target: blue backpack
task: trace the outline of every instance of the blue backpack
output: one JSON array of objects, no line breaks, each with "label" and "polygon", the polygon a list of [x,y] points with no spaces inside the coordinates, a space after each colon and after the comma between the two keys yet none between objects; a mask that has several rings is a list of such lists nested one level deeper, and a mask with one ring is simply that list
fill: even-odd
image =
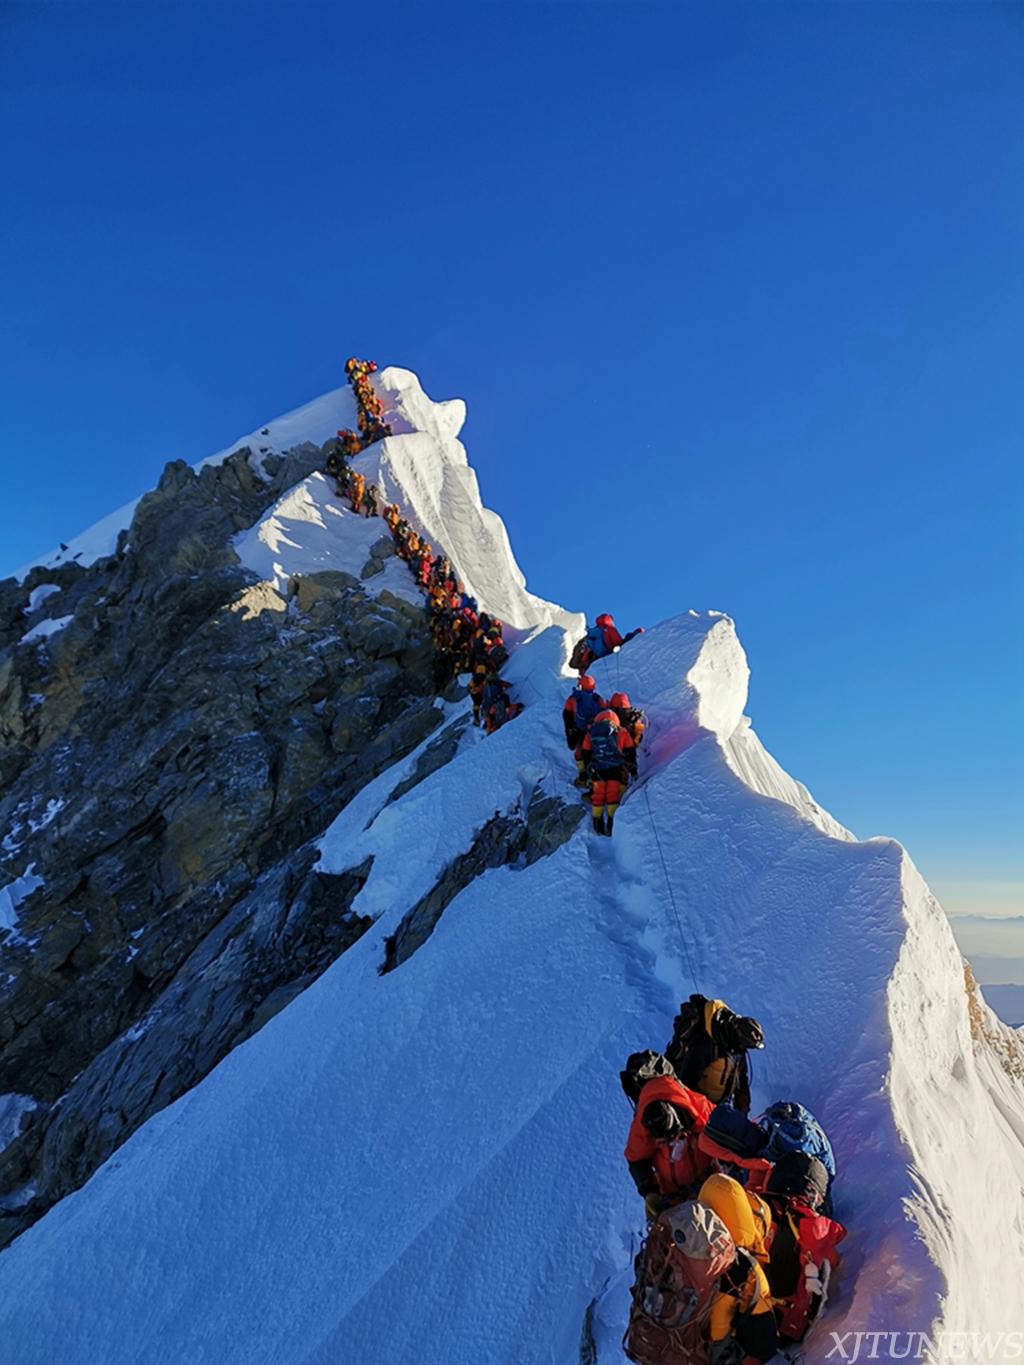
[{"label": "blue backpack", "polygon": [[606,707],[603,701],[594,691],[585,691],[577,686],[572,693],[576,703],[575,712],[577,729],[585,732],[590,726],[597,714]]},{"label": "blue backpack", "polygon": [[598,658],[604,657],[610,652],[605,642],[604,635],[604,628],[596,625],[589,627],[584,638],[593,657]]},{"label": "blue backpack", "polygon": [[836,1174],[835,1158],[829,1140],[821,1126],[807,1109],[795,1102],[778,1101],[772,1104],[757,1121],[767,1135],[767,1141],[760,1155],[775,1163],[786,1152],[802,1152],[821,1161],[828,1174],[830,1188]]},{"label": "blue backpack", "polygon": [[617,741],[618,729],[606,720],[591,726],[589,733],[591,748],[591,756],[594,767],[600,771],[621,767],[624,760]]}]

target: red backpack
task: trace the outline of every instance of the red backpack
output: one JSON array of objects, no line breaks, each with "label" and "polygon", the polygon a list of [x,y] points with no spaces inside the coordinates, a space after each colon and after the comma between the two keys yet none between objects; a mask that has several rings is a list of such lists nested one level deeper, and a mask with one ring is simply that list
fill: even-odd
[{"label": "red backpack", "polygon": [[801,1200],[770,1194],[766,1196],[772,1210],[773,1222],[766,1244],[770,1259],[765,1268],[775,1305],[779,1334],[786,1342],[800,1342],[826,1305],[831,1276],[839,1264],[838,1245],[846,1235],[846,1228],[833,1220],[816,1212]]},{"label": "red backpack", "polygon": [[662,1212],[652,1226],[635,1262],[636,1280],[629,1324],[622,1344],[627,1357],[639,1365],[706,1365],[709,1348],[709,1317],[719,1278],[736,1258],[736,1248],[724,1223],[711,1209],[695,1201],[687,1201]]}]

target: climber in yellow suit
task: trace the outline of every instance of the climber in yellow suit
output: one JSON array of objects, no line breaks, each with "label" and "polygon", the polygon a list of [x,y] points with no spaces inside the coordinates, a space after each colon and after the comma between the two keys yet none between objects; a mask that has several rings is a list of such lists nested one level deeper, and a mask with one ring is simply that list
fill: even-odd
[{"label": "climber in yellow suit", "polygon": [[765,1241],[771,1229],[771,1213],[766,1203],[729,1176],[714,1174],[705,1181],[698,1196],[699,1202],[712,1209],[727,1227],[737,1248],[737,1259],[722,1276],[711,1307],[710,1326],[710,1365],[750,1365],[768,1360],[777,1353],[779,1344],[769,1285],[760,1261],[768,1259]]}]

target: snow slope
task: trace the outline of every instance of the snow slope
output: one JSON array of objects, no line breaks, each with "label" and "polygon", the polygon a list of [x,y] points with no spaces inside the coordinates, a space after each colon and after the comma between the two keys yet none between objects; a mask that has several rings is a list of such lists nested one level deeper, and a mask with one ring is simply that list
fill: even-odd
[{"label": "snow slope", "polygon": [[[397,799],[388,800],[415,768],[418,752],[373,780],[322,836],[322,867],[335,872],[375,858],[354,910],[375,917],[374,926],[316,983],[182,1099],[146,1124],[93,1178],[0,1256],[0,1357],[26,1365],[302,1362],[320,1365],[575,1365],[589,1305],[599,1363],[619,1362],[630,1270],[643,1219],[621,1155],[629,1117],[617,1074],[629,1051],[665,1042],[679,998],[698,988],[760,1017],[770,1043],[755,1067],[755,1103],[798,1097],[826,1124],[839,1156],[838,1213],[851,1229],[835,1301],[805,1350],[808,1363],[835,1357],[832,1333],[1016,1330],[1024,1261],[1024,1102],[993,1050],[973,1037],[960,957],[945,919],[898,843],[854,840],[767,753],[743,716],[748,668],[731,620],[717,613],[687,613],[660,624],[593,670],[603,693],[622,687],[649,712],[640,781],[624,802],[612,841],[594,839],[586,825],[547,859],[489,870],[454,898],[424,947],[383,977],[385,938],[494,813],[522,810],[538,789],[577,802],[559,717],[576,617],[528,595],[498,519],[482,508],[458,438],[461,405],[431,405],[405,370],[380,375],[397,433],[361,459],[426,534],[449,550],[481,602],[517,626],[521,641],[506,670],[529,706],[491,739],[469,728],[453,760]],[[285,529],[254,538],[245,550],[268,576],[293,572],[337,535],[339,564],[357,519],[307,515],[310,484],[268,517]],[[449,726],[466,714],[462,702],[444,709]]]},{"label": "snow slope", "polygon": [[[359,579],[375,543],[389,534],[380,519],[360,517],[335,495],[333,480],[318,472],[306,478],[282,496],[257,524],[235,538],[234,547],[242,563],[284,592],[293,577],[327,570],[342,571]],[[393,557],[386,562],[382,571],[365,582],[366,590],[375,595],[384,590],[411,602],[422,603],[422,596],[405,565]]]}]

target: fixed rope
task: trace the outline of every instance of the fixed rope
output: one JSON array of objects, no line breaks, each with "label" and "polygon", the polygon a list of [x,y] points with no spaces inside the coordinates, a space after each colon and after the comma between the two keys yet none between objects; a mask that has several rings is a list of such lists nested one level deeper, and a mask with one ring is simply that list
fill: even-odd
[{"label": "fixed rope", "polygon": [[687,941],[683,931],[681,920],[670,881],[665,857],[650,803],[648,791],[645,785],[643,791],[648,815],[655,838],[672,909],[676,924],[682,949],[695,991],[699,993],[699,987],[693,961]]}]

